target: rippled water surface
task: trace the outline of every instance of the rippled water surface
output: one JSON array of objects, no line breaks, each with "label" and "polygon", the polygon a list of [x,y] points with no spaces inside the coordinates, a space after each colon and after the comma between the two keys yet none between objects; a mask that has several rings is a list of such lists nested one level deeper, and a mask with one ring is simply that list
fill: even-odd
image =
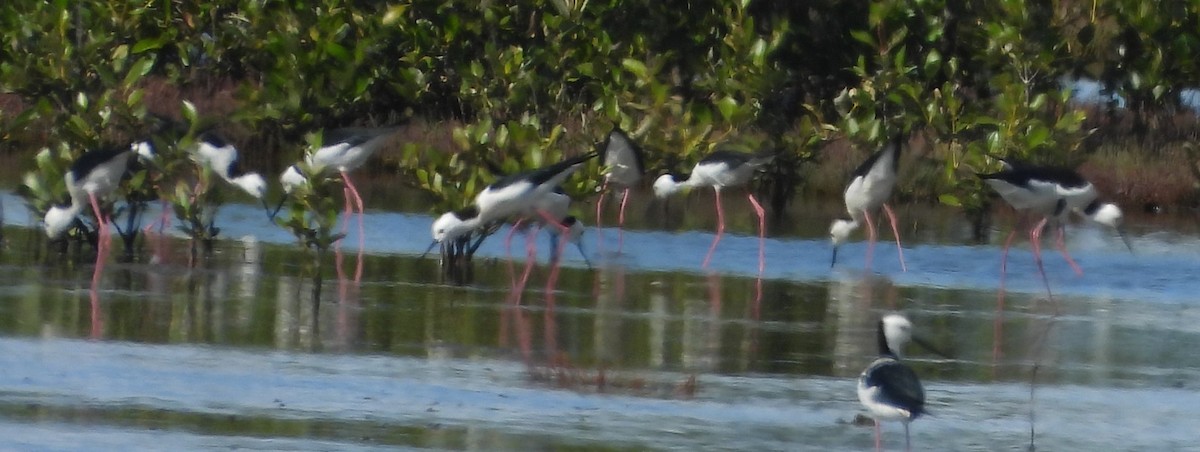
[{"label": "rippled water surface", "polygon": [[[505,258],[502,235],[485,242],[466,285],[444,277],[435,257],[418,258],[428,242],[429,216],[381,212],[368,213],[363,280],[340,277],[332,252],[323,262],[322,278],[314,281],[312,259],[251,206],[226,206],[218,218],[224,237],[213,257],[189,268],[185,240],[170,239],[164,260],[147,263],[148,243],[135,263],[108,262],[93,297],[91,263],[49,254],[17,199],[6,193],[7,226],[0,258],[0,449],[162,449],[235,448],[301,450],[422,448],[488,450],[860,450],[873,448],[872,428],[861,421],[854,380],[876,353],[872,327],[887,310],[902,310],[948,359],[914,348],[908,358],[925,383],[932,414],[911,424],[917,450],[1026,450],[1032,438],[1041,450],[1194,450],[1200,409],[1199,241],[1190,234],[1135,227],[1133,255],[1109,231],[1083,226],[1068,231],[1068,245],[1085,274],[1077,277],[1053,250],[1046,251],[1049,295],[1025,245],[1012,251],[1002,293],[997,245],[967,245],[954,221],[908,212],[913,239],[905,243],[906,272],[901,271],[890,233],[876,248],[872,272],[864,271],[865,243],[847,243],[832,270],[824,217],[766,238],[766,272],[759,278],[751,219],[736,219],[721,244],[711,274],[699,270],[714,222],[706,217],[670,226],[678,231],[626,230],[621,254],[615,253],[617,230],[605,228],[603,250],[590,229],[583,244],[596,268],[590,270],[572,248],[556,285],[547,288],[546,236],[537,238],[541,257],[523,289],[513,290],[524,269],[524,241],[514,245],[515,262]],[[885,424],[885,448],[903,448],[903,427]],[[341,274],[353,275],[356,236],[347,241]],[[691,202],[686,211],[702,213],[705,203]]]}]

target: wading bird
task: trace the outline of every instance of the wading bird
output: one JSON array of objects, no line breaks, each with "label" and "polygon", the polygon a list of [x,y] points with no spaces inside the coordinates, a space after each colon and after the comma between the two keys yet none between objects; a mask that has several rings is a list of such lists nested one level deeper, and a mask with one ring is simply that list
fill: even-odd
[{"label": "wading bird", "polygon": [[[1043,217],[1028,231],[1038,267],[1045,278],[1041,255],[1041,235],[1047,225],[1057,229],[1056,246],[1075,272],[1081,276],[1082,271],[1066,251],[1063,228],[1071,210],[1095,222],[1114,228],[1132,253],[1132,247],[1122,225],[1123,213],[1116,204],[1100,202],[1098,190],[1089,182],[1073,170],[1060,167],[1027,165],[1022,163],[1004,161],[1006,168],[999,172],[977,175],[991,187],[1009,204],[1018,211]],[[1002,268],[1006,260],[1008,251],[1016,232],[1015,227],[1005,242],[1002,260]]]},{"label": "wading bird", "polygon": [[597,242],[598,250],[602,249],[603,238],[600,232],[604,200],[611,186],[622,191],[618,220],[618,245],[617,252],[619,253],[623,244],[623,227],[625,220],[625,211],[627,202],[631,189],[641,182],[645,172],[643,152],[640,146],[636,143],[622,130],[618,127],[614,127],[602,145],[600,157],[605,168],[604,180],[596,206]]},{"label": "wading bird", "polygon": [[99,275],[111,239],[108,224],[110,220],[100,209],[100,200],[106,197],[116,190],[126,172],[130,157],[136,154],[139,158],[150,159],[154,157],[151,145],[146,142],[137,142],[128,146],[120,147],[107,147],[85,152],[72,163],[64,177],[65,182],[70,198],[70,204],[66,206],[57,205],[50,208],[45,215],[44,220],[45,231],[48,237],[56,238],[63,234],[76,220],[86,204],[90,202],[97,224],[97,259],[93,279]]},{"label": "wading bird", "polygon": [[868,246],[866,256],[866,267],[870,269],[873,250],[877,237],[877,232],[871,213],[882,207],[888,218],[895,237],[902,270],[906,272],[906,267],[895,215],[887,202],[891,195],[897,180],[896,171],[903,144],[903,136],[897,135],[882,149],[874,153],[856,169],[844,195],[845,205],[851,218],[835,220],[831,225],[830,234],[833,247],[831,266],[835,265],[840,244],[848,238],[849,234],[865,222],[868,230]]},{"label": "wading bird", "polygon": [[[751,154],[722,150],[718,150],[705,157],[695,165],[690,175],[677,176],[665,173],[656,180],[653,187],[656,197],[665,198],[683,189],[689,189],[697,187],[711,187],[714,191],[715,204],[718,217],[718,224],[714,239],[702,263],[702,268],[707,269],[725,228],[724,216],[721,201],[721,189],[746,185],[758,169],[771,161],[775,156],[768,154]],[[758,218],[759,236],[759,274],[763,272],[765,265],[764,249],[765,243],[765,211],[753,194],[747,191],[747,196]]]},{"label": "wading bird", "polygon": [[911,340],[932,350],[924,341],[912,335],[912,325],[909,320],[899,314],[891,314],[882,318],[878,324],[877,337],[880,354],[861,374],[858,381],[857,392],[861,404],[867,409],[874,420],[875,444],[878,451],[881,447],[880,421],[900,421],[905,425],[906,449],[911,450],[909,422],[926,413],[924,389],[916,373],[909,367],[900,361],[904,346]]}]

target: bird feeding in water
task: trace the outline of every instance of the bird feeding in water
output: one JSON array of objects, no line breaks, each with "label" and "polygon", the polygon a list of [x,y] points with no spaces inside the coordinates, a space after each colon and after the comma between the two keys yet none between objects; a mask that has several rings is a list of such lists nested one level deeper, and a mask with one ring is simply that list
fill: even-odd
[{"label": "bird feeding in water", "polygon": [[912,334],[912,323],[906,318],[898,314],[891,314],[883,317],[879,322],[876,333],[880,354],[860,375],[857,387],[858,398],[874,420],[875,444],[878,451],[881,446],[880,421],[901,421],[905,428],[906,449],[911,449],[909,430],[909,422],[926,413],[924,389],[916,373],[900,360],[905,346],[910,340],[933,351],[927,343]]},{"label": "bird feeding in water", "polygon": [[97,255],[93,278],[94,283],[99,276],[111,239],[108,223],[111,219],[102,213],[99,203],[117,189],[128,167],[130,157],[134,155],[144,159],[153,159],[152,145],[143,141],[124,146],[102,148],[86,152],[73,161],[63,178],[70,198],[70,204],[65,206],[59,205],[52,206],[46,213],[43,221],[46,234],[51,238],[58,238],[74,223],[86,204],[90,203],[97,222]]},{"label": "bird feeding in water", "polygon": [[[677,176],[665,173],[656,180],[653,187],[657,198],[665,198],[681,190],[699,187],[711,187],[714,191],[715,204],[718,217],[718,223],[716,233],[702,264],[702,269],[707,269],[725,228],[724,216],[721,201],[721,191],[725,188],[744,186],[750,181],[757,170],[770,162],[775,156],[766,153],[750,154],[724,150],[718,150],[705,157],[695,165],[690,175]],[[765,211],[753,194],[747,191],[747,196],[758,218],[759,238],[759,274],[765,269]]]},{"label": "bird feeding in water", "polygon": [[598,153],[590,153],[572,158],[535,170],[503,177],[484,188],[467,208],[444,214],[435,221],[431,228],[433,241],[426,253],[438,244],[447,243],[496,222],[506,221],[510,218],[533,214],[559,227],[565,216],[565,210],[557,217],[545,210],[549,204],[557,205],[561,203],[553,193],[568,177],[588,160],[596,157]]},{"label": "bird feeding in water", "polygon": [[623,244],[623,227],[625,220],[625,209],[631,189],[640,183],[645,173],[643,152],[640,146],[636,143],[622,130],[618,127],[614,127],[600,148],[600,157],[604,166],[604,180],[596,207],[597,247],[601,250],[603,238],[600,232],[604,200],[610,187],[620,189],[622,193],[618,217],[618,245],[617,252],[619,253]]},{"label": "bird feeding in water", "polygon": [[198,137],[198,141],[192,154],[199,163],[209,168],[215,174],[226,182],[237,187],[262,203],[264,210],[269,209],[266,199],[267,184],[264,178],[256,172],[244,172],[239,164],[238,151],[234,145],[228,142],[214,132],[204,132]]},{"label": "bird feeding in water", "polygon": [[873,250],[877,237],[877,232],[871,213],[882,207],[888,218],[895,237],[902,271],[907,272],[895,215],[887,202],[891,195],[896,183],[897,175],[896,171],[904,140],[902,135],[897,135],[890,140],[888,144],[865,160],[854,172],[850,183],[845,190],[844,199],[850,219],[837,219],[831,224],[830,234],[833,245],[831,267],[835,265],[839,247],[855,229],[865,222],[868,230],[868,245],[866,257],[866,267],[870,269]]},{"label": "bird feeding in water", "polygon": [[[1040,236],[1048,225],[1057,229],[1056,246],[1076,274],[1082,275],[1082,271],[1066,250],[1064,239],[1064,224],[1072,211],[1095,222],[1114,228],[1131,253],[1132,248],[1123,226],[1123,213],[1116,204],[1099,201],[1098,189],[1075,171],[1067,168],[1048,166],[1037,166],[1003,160],[1006,168],[998,172],[978,175],[985,183],[991,187],[1009,204],[1018,211],[1043,217],[1028,231],[1036,262],[1042,269]],[[1002,268],[1016,231],[1015,227],[1005,242],[1002,261]]]}]

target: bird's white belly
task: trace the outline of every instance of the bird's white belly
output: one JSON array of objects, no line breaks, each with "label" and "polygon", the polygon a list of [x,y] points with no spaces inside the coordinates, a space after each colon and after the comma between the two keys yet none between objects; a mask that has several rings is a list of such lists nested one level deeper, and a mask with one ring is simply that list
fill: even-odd
[{"label": "bird's white belly", "polygon": [[911,413],[907,410],[895,407],[885,403],[881,399],[879,387],[870,387],[866,386],[860,377],[858,385],[858,397],[863,406],[867,408],[871,416],[878,421],[902,421],[907,422],[911,420]]},{"label": "bird's white belly", "polygon": [[1049,214],[1054,212],[1059,196],[1053,188],[1044,188],[1036,186],[1029,188],[1016,186],[1000,180],[987,180],[986,182],[1008,203],[1018,210],[1030,210],[1036,213]]},{"label": "bird's white belly", "polygon": [[533,205],[536,198],[532,191],[532,184],[525,182],[518,182],[499,189],[486,189],[477,196],[475,202],[480,211],[480,218],[483,223],[506,218],[523,213]]},{"label": "bird's white belly", "polygon": [[895,184],[895,180],[887,181],[874,181],[868,178],[855,178],[847,188],[844,195],[847,211],[853,214],[859,212],[877,209],[889,199]]}]

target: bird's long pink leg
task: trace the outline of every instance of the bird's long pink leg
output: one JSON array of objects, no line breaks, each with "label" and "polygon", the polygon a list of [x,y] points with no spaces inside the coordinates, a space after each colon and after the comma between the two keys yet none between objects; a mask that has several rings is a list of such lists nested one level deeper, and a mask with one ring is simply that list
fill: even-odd
[{"label": "bird's long pink leg", "polygon": [[623,248],[623,230],[625,219],[625,211],[630,191],[630,188],[624,188],[622,198],[620,205],[618,221],[618,247],[617,252],[620,253]]},{"label": "bird's long pink leg", "polygon": [[748,193],[748,198],[758,218],[759,246],[759,268],[758,266],[759,275],[763,275],[765,268],[765,210],[757,200],[752,193]]},{"label": "bird's long pink leg", "polygon": [[1071,257],[1066,249],[1064,237],[1065,233],[1065,227],[1060,224],[1057,228],[1056,246],[1067,262],[1071,267],[1077,276],[1082,276],[1083,274],[1081,269]]},{"label": "bird's long pink leg", "polygon": [[875,245],[877,234],[874,222],[868,210],[863,210],[864,218],[868,231],[868,246],[866,256],[866,261],[865,265],[867,269],[871,268],[873,253],[873,249]]},{"label": "bird's long pink leg", "polygon": [[878,451],[882,450],[881,445],[881,431],[880,424],[878,420],[874,420],[875,447],[876,450]]},{"label": "bird's long pink leg", "polygon": [[[356,207],[358,211],[358,233],[359,249],[357,259],[357,265],[355,281],[360,281],[363,270],[363,256],[365,245],[364,222],[365,209],[363,201],[358,191],[349,176],[348,172],[342,170],[341,175],[350,195],[352,195]],[[346,200],[348,209],[350,198],[348,195]]]},{"label": "bird's long pink leg", "polygon": [[888,217],[893,231],[897,246],[898,253],[903,272],[907,272],[901,244],[901,240],[899,235],[896,217],[893,211],[887,203],[883,203],[884,210]]},{"label": "bird's long pink leg", "polygon": [[102,321],[100,317],[98,289],[108,249],[108,243],[109,233],[106,218],[101,214],[98,203],[94,193],[89,193],[89,199],[98,223],[97,256],[90,288],[91,328],[91,335],[93,339],[98,339],[102,328]]},{"label": "bird's long pink leg", "polygon": [[718,215],[718,223],[716,233],[714,239],[702,264],[702,269],[707,269],[711,259],[720,240],[725,227],[723,216],[723,211],[721,203],[720,189],[714,189],[716,210]]},{"label": "bird's long pink leg", "polygon": [[540,231],[540,227],[530,227],[526,234],[527,250],[526,265],[517,289],[518,292],[523,292],[530,276],[537,257],[536,250],[536,234]]}]

